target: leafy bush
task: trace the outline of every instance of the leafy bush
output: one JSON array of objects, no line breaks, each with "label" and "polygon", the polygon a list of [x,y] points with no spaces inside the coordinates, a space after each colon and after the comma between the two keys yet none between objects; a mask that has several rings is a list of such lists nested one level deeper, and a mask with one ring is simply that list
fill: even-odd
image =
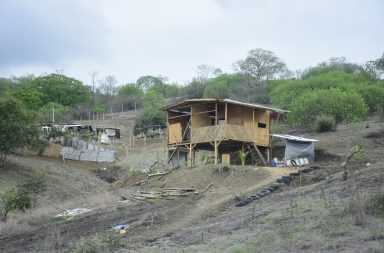
[{"label": "leafy bush", "polygon": [[206,165],[215,163],[214,162],[214,156],[210,156],[207,154],[202,154],[200,158],[201,162],[205,164]]},{"label": "leafy bush", "polygon": [[109,249],[109,250],[113,251],[119,249],[121,246],[122,248],[122,239],[123,239],[122,235],[112,230],[108,231],[107,231],[102,234],[102,242],[107,244]]},{"label": "leafy bush", "polygon": [[131,167],[127,169],[128,171],[128,173],[133,174],[139,174],[140,172],[140,170],[136,168]]},{"label": "leafy bush", "polygon": [[374,193],[370,198],[368,202],[368,208],[371,213],[377,214],[383,217],[384,219],[384,192],[376,192],[378,193]]},{"label": "leafy bush", "polygon": [[354,92],[358,94],[363,98],[368,110],[369,115],[373,115],[382,112],[384,109],[384,87],[378,83],[376,83],[370,78],[360,74],[338,71],[333,71],[329,72],[321,73],[318,75],[311,75],[301,80],[286,80],[268,81],[268,89],[273,103],[283,108],[290,110],[292,109],[292,105],[297,99],[299,97],[305,93],[315,92],[318,90],[327,90],[338,89],[344,92]]},{"label": "leafy bush", "polygon": [[134,134],[136,135],[146,131],[149,125],[161,125],[165,124],[166,116],[165,112],[158,110],[165,105],[165,99],[160,95],[155,93],[154,91],[150,90],[145,94],[143,104],[143,111],[135,121],[134,130]]},{"label": "leafy bush", "polygon": [[335,119],[331,116],[324,116],[326,115],[317,117],[316,122],[316,132],[324,132],[335,131],[336,129],[336,124]]},{"label": "leafy bush", "polygon": [[7,220],[7,216],[9,212],[18,210],[23,211],[30,209],[35,205],[38,195],[46,190],[46,183],[44,178],[36,176],[30,176],[26,180],[15,188],[4,193],[0,198],[0,220],[5,221]]},{"label": "leafy bush", "polygon": [[247,157],[249,152],[247,151],[239,150],[239,156],[241,161],[241,165],[243,166],[245,165],[246,157]]},{"label": "leafy bush", "polygon": [[25,179],[25,181],[20,185],[19,186],[19,191],[21,191],[30,196],[30,197],[32,201],[32,207],[35,206],[36,201],[39,194],[45,192],[47,188],[46,179],[40,176],[32,176]]},{"label": "leafy bush", "polygon": [[292,112],[288,115],[288,119],[291,123],[301,125],[309,125],[315,123],[317,115],[328,115],[334,117],[337,123],[345,122],[345,123],[358,121],[363,119],[367,112],[367,108],[362,97],[354,92],[341,91],[340,89],[332,89],[320,90],[306,92],[304,93],[293,101],[290,108]]},{"label": "leafy bush", "polygon": [[30,196],[24,192],[17,190],[13,189],[11,190],[6,192],[1,196],[0,201],[0,220],[2,221],[6,221],[7,219],[7,215],[12,211],[19,210],[24,211],[30,208],[31,208],[31,204],[32,202]]},{"label": "leafy bush", "polygon": [[74,251],[76,253],[96,253],[97,251],[97,242],[94,240],[82,240],[84,241],[80,241],[80,243],[79,243]]}]

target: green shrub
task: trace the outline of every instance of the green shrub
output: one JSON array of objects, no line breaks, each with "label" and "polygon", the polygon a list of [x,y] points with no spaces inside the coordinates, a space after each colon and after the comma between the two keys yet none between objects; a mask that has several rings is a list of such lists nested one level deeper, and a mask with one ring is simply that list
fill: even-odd
[{"label": "green shrub", "polygon": [[372,195],[368,202],[368,208],[371,213],[380,215],[380,216],[384,217],[384,192],[377,192]]},{"label": "green shrub", "polygon": [[32,201],[29,195],[23,191],[12,189],[12,190],[5,192],[0,198],[0,220],[2,221],[6,221],[8,216],[9,212],[13,211],[18,210],[24,211],[30,208],[31,208],[32,202]]},{"label": "green shrub", "polygon": [[122,242],[123,236],[120,234],[112,230],[108,231],[107,231],[102,234],[102,242],[107,244],[109,250],[113,251],[118,249],[122,247],[123,246]]},{"label": "green shrub", "polygon": [[214,162],[214,157],[210,156],[206,154],[202,154],[200,158],[201,162],[205,164],[206,165],[215,163]]},{"label": "green shrub", "polygon": [[289,122],[298,125],[310,125],[316,122],[317,115],[328,115],[334,117],[337,123],[357,122],[363,119],[367,112],[367,108],[362,97],[358,94],[354,92],[350,92],[332,88],[333,89],[320,90],[312,91],[304,93],[293,101],[290,108],[291,111],[288,115]]},{"label": "green shrub", "polygon": [[38,176],[31,176],[27,178],[26,177],[25,181],[18,186],[19,190],[30,196],[30,197],[32,201],[32,207],[34,206],[37,200],[39,194],[45,192],[47,188],[46,181],[44,177]]},{"label": "green shrub", "polygon": [[127,169],[128,171],[128,173],[133,174],[139,174],[140,172],[140,170],[136,168],[131,167]]},{"label": "green shrub", "polygon": [[326,116],[325,115],[317,117],[315,125],[316,127],[316,132],[324,132],[335,131],[336,129],[336,124],[335,119],[331,116]]},{"label": "green shrub", "polygon": [[149,167],[149,172],[152,173],[159,173],[159,168],[155,165],[153,165]]},{"label": "green shrub", "polygon": [[90,240],[84,240],[79,243],[74,251],[76,253],[96,253],[97,251],[97,242],[94,240],[88,239]]},{"label": "green shrub", "polygon": [[249,152],[247,151],[239,150],[239,155],[242,167],[243,166],[245,165],[245,162]]}]

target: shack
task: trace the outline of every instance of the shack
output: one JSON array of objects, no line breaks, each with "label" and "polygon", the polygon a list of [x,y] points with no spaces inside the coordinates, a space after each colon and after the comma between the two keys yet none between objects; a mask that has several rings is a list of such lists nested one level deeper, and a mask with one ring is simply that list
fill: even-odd
[{"label": "shack", "polygon": [[296,136],[283,134],[272,134],[271,136],[284,139],[286,141],[285,154],[285,158],[284,156],[285,161],[289,161],[293,159],[306,158],[312,161],[314,161],[315,157],[314,147],[314,143],[318,141],[319,140]]},{"label": "shack", "polygon": [[245,103],[228,99],[190,99],[166,106],[160,109],[167,112],[167,157],[168,164],[172,160],[174,156],[184,150],[187,154],[188,166],[195,166],[195,154],[197,150],[205,150],[214,151],[214,163],[217,164],[226,160],[230,160],[229,156],[232,151],[246,150],[249,151],[261,160],[265,166],[270,161],[271,153],[271,140],[270,133],[272,113],[279,115],[288,111],[256,104]]}]

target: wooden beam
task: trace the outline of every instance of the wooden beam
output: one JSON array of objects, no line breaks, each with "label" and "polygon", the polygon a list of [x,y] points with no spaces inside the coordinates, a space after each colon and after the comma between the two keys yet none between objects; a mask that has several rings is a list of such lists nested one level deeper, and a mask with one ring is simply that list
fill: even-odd
[{"label": "wooden beam", "polygon": [[215,105],[215,125],[218,125],[218,106],[216,102]]},{"label": "wooden beam", "polygon": [[192,167],[192,143],[190,143],[189,146],[189,150],[188,165],[190,167]]},{"label": "wooden beam", "polygon": [[177,118],[190,116],[190,114],[186,114],[184,115],[180,115],[176,116],[168,117],[168,119],[172,119]]},{"label": "wooden beam", "polygon": [[226,101],[225,106],[225,124],[228,124],[228,118],[227,120],[228,112],[228,108],[227,110],[228,104]]},{"label": "wooden beam", "polygon": [[215,143],[214,146],[214,154],[215,158],[214,163],[216,166],[218,163],[218,146],[217,141],[213,142]]},{"label": "wooden beam", "polygon": [[167,164],[169,164],[169,163],[172,159],[176,152],[179,148],[180,147],[176,147],[176,148],[171,155],[170,157],[169,155],[169,149],[167,149],[167,154],[168,152],[167,156],[169,156],[168,160],[166,161],[168,161]]},{"label": "wooden beam", "polygon": [[264,165],[265,166],[267,166],[267,162],[258,148],[256,144],[253,143],[253,145],[255,149],[258,154]]},{"label": "wooden beam", "polygon": [[194,115],[206,113],[213,112],[215,112],[215,110],[208,110],[210,111],[205,111],[193,113]]},{"label": "wooden beam", "polygon": [[188,128],[191,122],[191,117],[188,122],[186,127],[182,136],[182,142],[184,138],[186,133],[187,133]]}]

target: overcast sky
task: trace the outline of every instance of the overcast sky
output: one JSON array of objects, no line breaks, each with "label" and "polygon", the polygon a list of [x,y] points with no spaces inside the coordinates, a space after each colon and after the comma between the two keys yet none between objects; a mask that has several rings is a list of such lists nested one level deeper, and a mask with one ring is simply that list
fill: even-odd
[{"label": "overcast sky", "polygon": [[195,76],[197,65],[206,64],[220,68],[225,72],[230,72],[232,63],[245,58],[249,50],[259,48],[270,50],[283,59],[291,70],[304,69],[333,57],[345,56],[351,62],[361,63],[381,57],[384,50],[384,1],[378,0],[127,0],[0,0],[0,77],[20,76],[28,73],[37,75],[63,70],[66,75],[74,77],[89,85],[91,71],[99,71],[97,78],[101,79],[108,75],[114,75],[120,84],[131,82],[144,75],[160,75],[168,77],[169,81],[184,84]]}]

